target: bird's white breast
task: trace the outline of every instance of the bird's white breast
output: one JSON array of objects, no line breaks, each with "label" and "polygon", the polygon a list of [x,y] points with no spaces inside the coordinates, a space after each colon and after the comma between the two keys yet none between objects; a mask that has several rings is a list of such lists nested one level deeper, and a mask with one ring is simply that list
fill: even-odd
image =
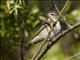
[{"label": "bird's white breast", "polygon": [[[49,38],[51,38],[57,35],[61,30],[60,22],[59,23],[58,21],[56,25],[51,33]],[[51,28],[48,26],[42,31],[41,32],[39,35],[42,39],[46,39],[44,38],[48,37],[49,32],[50,34]]]},{"label": "bird's white breast", "polygon": [[60,33],[61,31],[61,26],[59,21],[58,21],[54,28],[54,29],[51,34],[50,37],[50,38],[54,37]]}]

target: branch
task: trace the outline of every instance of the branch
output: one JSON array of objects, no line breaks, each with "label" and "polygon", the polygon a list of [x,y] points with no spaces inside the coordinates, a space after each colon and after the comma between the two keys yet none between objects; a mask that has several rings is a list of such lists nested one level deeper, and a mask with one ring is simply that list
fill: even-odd
[{"label": "branch", "polygon": [[80,55],[80,52],[79,52],[75,54],[74,55],[67,58],[64,60],[69,60],[75,57]]},{"label": "branch", "polygon": [[56,43],[57,43],[58,40],[65,35],[75,29],[79,27],[80,27],[80,22],[78,23],[75,24],[75,25],[68,29],[62,32],[53,39],[51,43],[47,44],[47,45],[43,51],[39,54],[35,60],[40,60],[41,58],[41,56],[42,58],[44,54],[47,53],[48,50]]}]

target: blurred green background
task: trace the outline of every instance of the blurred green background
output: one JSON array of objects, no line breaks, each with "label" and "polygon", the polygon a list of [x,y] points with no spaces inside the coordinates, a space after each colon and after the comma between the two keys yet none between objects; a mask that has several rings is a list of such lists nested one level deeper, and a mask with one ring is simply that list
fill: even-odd
[{"label": "blurred green background", "polygon": [[[0,53],[0,60],[21,60],[21,51],[23,51],[24,60],[30,60],[35,53],[38,49],[41,43],[35,44],[34,46],[30,47],[27,48],[29,49],[24,49],[23,47],[27,42],[31,40],[31,39],[34,35],[35,33],[40,27],[47,19],[46,15],[49,10],[53,10],[56,8],[54,8],[49,0],[44,1],[42,0],[1,0],[0,3],[0,38],[1,36],[0,41],[0,48],[1,46]],[[73,60],[80,60],[80,27],[78,28],[73,31],[69,33],[63,37],[50,49],[49,50],[42,58],[41,60],[66,60],[64,59]],[[66,19],[69,24],[73,25],[77,22],[80,21],[80,1],[76,0],[78,1],[71,0],[73,1],[70,1],[65,10],[63,15]],[[64,5],[66,1],[65,0],[61,0],[59,1],[53,0],[60,10],[61,10]],[[77,56],[72,57],[74,58],[68,59],[68,57],[75,55]],[[22,50],[21,48],[22,46]],[[78,55],[76,55],[77,53]]]}]

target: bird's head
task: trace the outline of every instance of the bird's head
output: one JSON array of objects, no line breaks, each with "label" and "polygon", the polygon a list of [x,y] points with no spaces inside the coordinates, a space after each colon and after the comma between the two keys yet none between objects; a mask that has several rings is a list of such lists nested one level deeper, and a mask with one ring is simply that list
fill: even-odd
[{"label": "bird's head", "polygon": [[58,19],[58,14],[56,12],[52,11],[51,11],[49,12],[48,13],[48,18],[53,21],[56,22]]}]

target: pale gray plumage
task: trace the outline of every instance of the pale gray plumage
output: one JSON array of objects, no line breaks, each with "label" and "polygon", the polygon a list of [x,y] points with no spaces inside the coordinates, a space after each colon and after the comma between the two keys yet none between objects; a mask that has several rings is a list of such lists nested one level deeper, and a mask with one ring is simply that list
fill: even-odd
[{"label": "pale gray plumage", "polygon": [[[49,34],[49,33],[51,31],[51,28],[53,28],[53,30],[50,35],[50,34],[49,39],[51,39],[56,36],[57,34],[59,34],[59,32],[61,31],[61,26],[60,26],[60,22],[59,21],[56,23],[55,27],[53,27],[54,22],[56,22],[58,20],[58,15],[55,12],[50,12],[48,13],[48,20],[47,21],[50,24],[45,26],[45,28],[43,30],[39,32],[39,34],[32,39],[27,45],[32,45],[32,44],[35,44],[36,42],[39,42],[39,41],[46,39]],[[42,27],[40,29],[42,29],[42,27],[44,27],[44,25],[42,25]],[[50,25],[50,26],[49,26]]]}]

